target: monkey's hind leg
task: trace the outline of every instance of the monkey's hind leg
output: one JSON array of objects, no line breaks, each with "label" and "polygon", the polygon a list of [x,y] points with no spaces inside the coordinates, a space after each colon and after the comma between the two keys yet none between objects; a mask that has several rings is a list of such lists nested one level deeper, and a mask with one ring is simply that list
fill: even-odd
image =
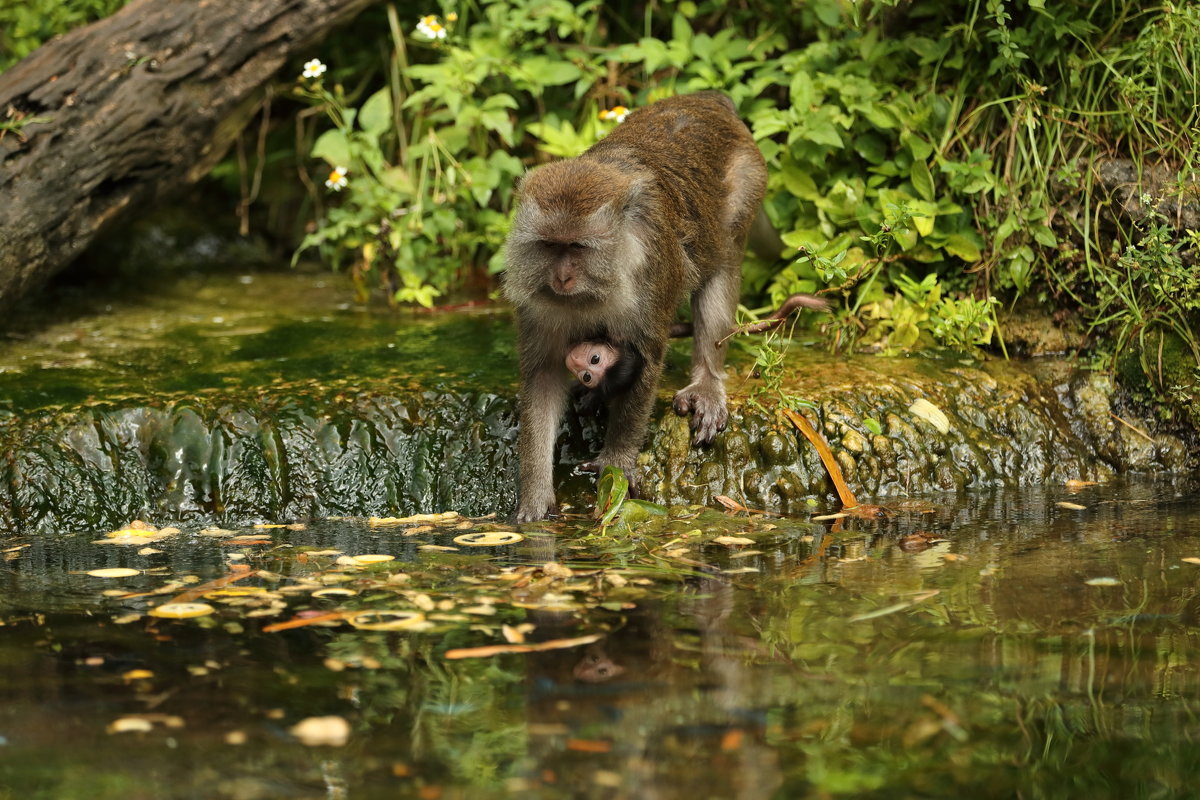
[{"label": "monkey's hind leg", "polygon": [[679,415],[693,414],[690,424],[693,434],[693,444],[708,445],[727,424],[728,416],[724,383],[724,361],[728,345],[720,341],[733,329],[734,316],[740,289],[740,269],[720,270],[695,292],[692,299],[694,323],[693,353],[690,383],[675,395],[673,407]]}]

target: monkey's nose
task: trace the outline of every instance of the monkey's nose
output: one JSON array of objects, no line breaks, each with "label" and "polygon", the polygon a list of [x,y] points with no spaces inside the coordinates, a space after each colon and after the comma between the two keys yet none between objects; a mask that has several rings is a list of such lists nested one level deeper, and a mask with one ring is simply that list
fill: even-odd
[{"label": "monkey's nose", "polygon": [[589,384],[592,379],[592,374],[586,371],[581,374],[580,379],[584,384]]}]

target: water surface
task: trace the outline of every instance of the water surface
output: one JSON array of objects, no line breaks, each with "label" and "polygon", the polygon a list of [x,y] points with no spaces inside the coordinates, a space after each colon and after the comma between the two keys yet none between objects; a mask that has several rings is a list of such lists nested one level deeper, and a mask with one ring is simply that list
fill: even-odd
[{"label": "water surface", "polygon": [[[319,520],[304,526],[180,533],[147,543],[97,545],[105,530],[6,539],[0,597],[0,797],[23,798],[626,798],[1189,797],[1200,775],[1200,590],[1200,503],[1164,483],[1065,488],[898,500],[891,518],[815,523],[678,508],[599,535],[587,519],[527,528],[516,545],[469,547],[453,542],[465,532],[508,528],[492,519],[391,523],[361,519]],[[233,564],[256,573],[203,593],[216,613],[191,619],[159,619],[148,612],[175,596],[229,575]],[[305,745],[292,734],[298,721],[327,715],[343,719],[350,733],[342,744]],[[364,610],[409,613],[421,625],[373,631]],[[471,649],[522,639],[555,649],[485,655]],[[264,627],[322,612],[330,623],[266,632]],[[134,577],[105,579],[86,573],[102,567],[134,567]],[[373,566],[337,562],[363,553],[395,556]]]}]

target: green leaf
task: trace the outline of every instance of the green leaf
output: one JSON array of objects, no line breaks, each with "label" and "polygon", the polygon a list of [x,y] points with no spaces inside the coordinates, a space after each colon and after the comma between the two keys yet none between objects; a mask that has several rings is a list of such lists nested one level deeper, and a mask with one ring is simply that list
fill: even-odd
[{"label": "green leaf", "polygon": [[933,146],[918,135],[907,130],[901,133],[901,143],[911,154],[914,160],[921,161],[927,160],[933,154]]},{"label": "green leaf", "polygon": [[342,166],[346,167],[350,166],[351,157],[349,144],[344,134],[338,128],[324,132],[314,143],[309,155],[315,158],[323,159],[332,167]]},{"label": "green leaf", "polygon": [[790,159],[785,159],[782,175],[785,188],[792,194],[802,199],[811,200],[816,200],[820,198],[821,194],[814,180],[808,171]]},{"label": "green leaf", "polygon": [[816,144],[825,145],[836,148],[840,148],[844,145],[834,123],[831,119],[820,117],[809,117],[806,124],[800,128],[800,137]]},{"label": "green leaf", "polygon": [[374,136],[378,136],[389,129],[392,124],[392,102],[390,89],[386,87],[371,95],[363,104],[359,112],[358,121],[359,125],[363,131]]},{"label": "green leaf", "polygon": [[910,177],[914,188],[921,197],[928,201],[934,201],[935,189],[933,179],[927,164],[922,160],[915,160],[911,168]]},{"label": "green leaf", "polygon": [[874,165],[879,165],[885,160],[887,151],[884,141],[879,135],[867,133],[856,137],[853,145],[856,153],[867,162]]},{"label": "green leaf", "polygon": [[598,484],[597,498],[595,516],[600,520],[599,525],[603,527],[609,526],[620,512],[622,505],[628,496],[629,483],[622,470],[611,465],[607,465],[604,469]]},{"label": "green leaf", "polygon": [[1040,224],[1031,226],[1031,232],[1035,241],[1039,244],[1045,247],[1054,247],[1058,242],[1057,236],[1049,227],[1043,224]]},{"label": "green leaf", "polygon": [[574,64],[565,61],[553,60],[549,58],[536,56],[527,60],[524,66],[531,75],[536,83],[546,86],[555,86],[574,82],[582,76],[582,71]]},{"label": "green leaf", "polygon": [[946,252],[970,263],[980,261],[982,243],[975,231],[960,231],[951,233],[946,237],[946,241],[943,247]]}]

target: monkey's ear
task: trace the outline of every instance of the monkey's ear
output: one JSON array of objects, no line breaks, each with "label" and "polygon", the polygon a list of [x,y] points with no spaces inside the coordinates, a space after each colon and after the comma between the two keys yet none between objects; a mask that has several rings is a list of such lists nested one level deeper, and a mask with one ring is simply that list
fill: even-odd
[{"label": "monkey's ear", "polygon": [[654,204],[653,181],[649,175],[637,175],[630,182],[622,198],[620,206],[621,215],[626,219],[635,219],[644,220],[649,218]]},{"label": "monkey's ear", "polygon": [[523,186],[528,175],[529,175],[529,171],[527,171],[513,179],[513,192],[515,197],[519,198],[523,191]]}]

